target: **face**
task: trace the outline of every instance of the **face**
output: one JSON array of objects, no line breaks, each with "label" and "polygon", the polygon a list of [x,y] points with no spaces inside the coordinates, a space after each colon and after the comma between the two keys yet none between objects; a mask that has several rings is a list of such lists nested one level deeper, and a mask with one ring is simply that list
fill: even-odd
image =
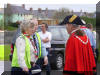
[{"label": "face", "polygon": [[33,31],[34,34],[37,30],[38,28],[38,25],[35,25]]},{"label": "face", "polygon": [[34,31],[35,33],[35,27],[31,27],[33,26],[29,27],[26,31],[27,34],[32,35],[33,33]]},{"label": "face", "polygon": [[35,33],[38,28],[38,21],[35,19],[31,20],[31,23],[32,21],[35,25],[33,29],[33,33]]},{"label": "face", "polygon": [[71,34],[72,28],[72,24],[66,24],[66,28],[68,33]]},{"label": "face", "polygon": [[45,24],[42,24],[41,26],[41,30],[43,31],[47,31],[46,30]]}]

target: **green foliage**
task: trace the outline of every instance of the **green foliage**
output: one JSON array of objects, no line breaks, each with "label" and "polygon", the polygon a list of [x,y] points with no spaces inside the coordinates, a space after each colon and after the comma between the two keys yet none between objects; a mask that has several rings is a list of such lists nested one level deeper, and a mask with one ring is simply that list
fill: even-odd
[{"label": "green foliage", "polygon": [[4,19],[1,19],[0,22],[0,30],[4,30]]},{"label": "green foliage", "polygon": [[66,8],[62,8],[58,10],[54,13],[52,18],[55,19],[59,20],[57,21],[61,21],[68,15],[70,15],[70,10]]},{"label": "green foliage", "polygon": [[92,18],[86,17],[80,17],[85,21],[86,21],[87,24],[90,23],[94,26],[92,27],[96,27],[96,18]]},{"label": "green foliage", "polygon": [[100,41],[99,44],[99,54],[98,61],[100,64]]},{"label": "green foliage", "polygon": [[12,25],[6,25],[8,26],[4,26],[4,30],[12,31],[17,29],[17,27],[13,27]]},{"label": "green foliage", "polygon": [[15,22],[17,23],[9,23],[6,25],[5,23],[4,27],[4,30],[12,31],[17,29],[19,24],[20,23]]}]

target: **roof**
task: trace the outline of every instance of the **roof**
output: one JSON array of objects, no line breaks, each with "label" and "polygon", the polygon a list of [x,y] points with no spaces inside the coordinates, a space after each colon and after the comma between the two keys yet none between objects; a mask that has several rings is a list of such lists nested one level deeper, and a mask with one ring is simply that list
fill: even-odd
[{"label": "roof", "polygon": [[38,17],[41,18],[52,18],[52,17],[54,14],[56,10],[46,10],[48,11],[44,10],[41,10],[41,12],[38,12],[38,10],[33,10],[33,14]]},{"label": "roof", "polygon": [[73,12],[73,14],[80,16],[84,15],[83,14],[82,12]]},{"label": "roof", "polygon": [[10,14],[16,14],[14,13],[19,14],[32,14],[30,11],[25,9],[20,6],[12,6],[11,4],[9,8],[5,8],[4,12],[5,10],[5,13]]},{"label": "roof", "polygon": [[96,4],[96,8],[97,12],[100,12],[100,1]]}]

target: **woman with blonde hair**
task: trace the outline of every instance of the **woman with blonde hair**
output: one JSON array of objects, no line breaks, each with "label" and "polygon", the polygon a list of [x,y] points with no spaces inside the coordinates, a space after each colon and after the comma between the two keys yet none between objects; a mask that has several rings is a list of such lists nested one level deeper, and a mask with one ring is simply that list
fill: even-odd
[{"label": "woman with blonde hair", "polygon": [[[31,36],[35,31],[35,26],[39,24],[36,22],[31,22],[31,20],[26,20],[28,21],[24,20],[21,24],[20,27],[22,35],[21,33],[20,35],[16,40],[13,54],[12,63],[12,69],[10,70],[12,70],[11,74],[14,75],[41,75],[41,71],[40,73],[41,70],[39,66],[35,64],[38,59],[38,54],[37,49]],[[34,74],[32,74],[32,70],[35,70],[38,69],[38,71],[34,71]]]}]

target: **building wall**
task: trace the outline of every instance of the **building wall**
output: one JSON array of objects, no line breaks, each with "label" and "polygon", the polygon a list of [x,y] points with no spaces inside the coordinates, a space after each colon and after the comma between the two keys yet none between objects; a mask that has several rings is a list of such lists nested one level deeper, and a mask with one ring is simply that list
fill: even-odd
[{"label": "building wall", "polygon": [[26,20],[28,20],[33,18],[33,15],[25,15],[24,18]]},{"label": "building wall", "polygon": [[4,15],[2,14],[0,14],[0,20],[3,19]]},{"label": "building wall", "polygon": [[47,23],[49,25],[57,25],[58,24],[58,20],[38,20],[38,24],[41,25],[43,23]]},{"label": "building wall", "polygon": [[24,20],[24,15],[18,14],[20,15],[16,14],[14,14],[10,17],[12,18],[11,21],[12,23],[16,23],[15,22]]}]

